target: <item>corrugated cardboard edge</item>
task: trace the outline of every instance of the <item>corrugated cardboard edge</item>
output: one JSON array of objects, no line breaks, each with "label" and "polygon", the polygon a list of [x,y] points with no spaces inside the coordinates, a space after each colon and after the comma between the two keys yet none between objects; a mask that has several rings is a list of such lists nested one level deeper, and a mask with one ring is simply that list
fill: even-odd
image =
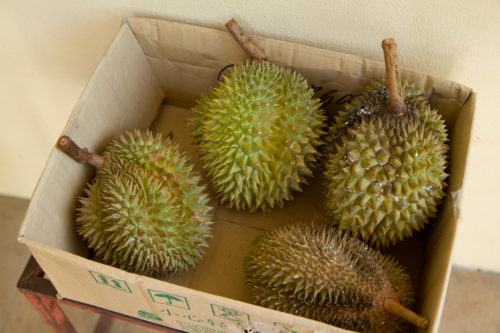
[{"label": "corrugated cardboard edge", "polygon": [[[419,332],[428,332],[437,333],[445,301],[446,295],[452,264],[451,260],[455,243],[455,239],[456,231],[462,220],[460,209],[463,198],[462,193],[464,184],[466,184],[466,180],[469,161],[469,152],[472,140],[471,130],[472,128],[476,102],[476,94],[472,91],[458,117],[455,128],[451,134],[454,144],[454,146],[461,147],[460,152],[452,148],[450,155],[451,162],[456,166],[450,180],[453,186],[448,189],[448,194],[446,198],[446,202],[443,206],[443,214],[449,214],[454,217],[447,221],[454,221],[453,225],[451,222],[440,226],[441,232],[435,232],[429,241],[428,247],[427,251],[440,252],[440,260],[433,260],[427,265],[424,273],[426,280],[422,291],[424,298],[422,309],[428,309],[422,315],[427,316],[434,313],[437,321],[431,322],[427,331],[421,330]],[[441,230],[445,230],[448,232],[443,234]],[[444,236],[447,241],[443,242]],[[442,235],[442,237],[437,237],[437,235]]]}]

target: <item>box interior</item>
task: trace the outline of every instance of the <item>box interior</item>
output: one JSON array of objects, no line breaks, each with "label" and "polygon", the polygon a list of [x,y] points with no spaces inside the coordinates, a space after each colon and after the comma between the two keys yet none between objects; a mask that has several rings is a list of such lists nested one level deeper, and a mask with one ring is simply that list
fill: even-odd
[{"label": "box interior", "polygon": [[[197,98],[214,86],[226,66],[244,61],[248,58],[228,32],[177,23],[150,19],[130,18],[125,23],[95,73],[75,108],[64,132],[83,147],[99,152],[112,137],[128,129],[149,127],[154,131],[173,135],[173,139],[191,156],[198,170],[203,173],[197,149],[192,140],[187,120],[192,117],[191,106],[195,105]],[[452,244],[459,215],[460,191],[463,179],[475,98],[471,89],[458,84],[409,70],[403,70],[405,78],[424,91],[431,103],[444,116],[451,138],[451,147],[447,196],[441,207],[439,216],[431,221],[424,230],[413,237],[383,251],[396,257],[410,274],[416,289],[416,309],[431,319],[430,332],[437,328],[448,277]],[[178,276],[166,277],[163,280],[194,289],[242,301],[249,301],[243,282],[243,270],[242,261],[255,237],[263,232],[285,224],[312,220],[327,221],[323,211],[320,178],[316,175],[291,202],[268,213],[250,213],[219,206],[215,209],[214,237],[206,255],[196,268]],[[86,246],[75,231],[74,211],[86,182],[92,178],[93,172],[90,167],[79,165],[54,148],[33,197],[20,234],[20,240],[26,239],[83,257],[90,256]],[[348,100],[358,93],[369,80],[384,77],[385,71],[383,63],[345,54],[254,36],[256,43],[261,46],[272,61],[292,68],[304,75],[326,104],[325,111],[330,117]],[[212,206],[218,205],[212,192]]]}]

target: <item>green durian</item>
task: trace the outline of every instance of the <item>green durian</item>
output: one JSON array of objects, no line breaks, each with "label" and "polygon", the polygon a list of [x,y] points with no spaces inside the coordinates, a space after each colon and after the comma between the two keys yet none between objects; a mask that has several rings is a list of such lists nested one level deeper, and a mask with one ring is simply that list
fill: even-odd
[{"label": "green durian", "polygon": [[403,84],[402,90],[407,111],[402,116],[388,111],[389,94],[385,81],[373,81],[338,115],[329,135],[330,145],[336,145],[328,154],[325,171],[326,187],[326,209],[338,228],[364,240],[375,246],[387,246],[412,235],[414,230],[421,230],[431,217],[436,217],[437,207],[445,194],[447,140],[447,131],[443,120],[436,110],[431,109],[424,96],[411,85]]},{"label": "green durian", "polygon": [[211,208],[207,205],[208,199],[200,182],[200,178],[186,154],[172,141],[152,132],[135,130],[116,137],[106,146],[103,155],[103,164],[98,169],[95,177],[85,190],[85,194],[79,198],[80,205],[77,209],[77,231],[94,251],[97,257],[107,263],[134,273],[149,275],[159,275],[169,273],[180,273],[195,265],[203,255],[207,247],[207,241],[211,234]]},{"label": "green durian", "polygon": [[202,96],[194,110],[196,117],[192,122],[195,128],[193,135],[199,145],[204,165],[221,203],[239,209],[265,211],[276,206],[282,206],[284,200],[292,200],[292,191],[300,191],[302,184],[307,183],[306,178],[312,175],[312,169],[318,157],[317,147],[322,144],[323,126],[325,119],[318,99],[313,98],[313,92],[309,87],[306,80],[299,74],[282,66],[254,60],[235,65],[219,84],[206,95]]},{"label": "green durian", "polygon": [[[381,79],[369,82],[360,93],[349,102],[345,104],[343,109],[340,109],[335,117],[335,122],[328,128],[328,135],[324,136],[325,144],[322,153],[327,156],[336,152],[336,143],[341,142],[343,136],[348,134],[347,130],[363,120],[386,112],[387,104],[389,97],[386,80]],[[425,97],[420,90],[416,89],[413,84],[407,82],[403,82],[403,89],[405,103],[414,109],[420,105],[428,103]],[[436,133],[441,132],[437,129]]]},{"label": "green durian", "polygon": [[[406,308],[412,303],[413,293],[409,277],[394,259],[384,256],[361,241],[338,231],[327,224],[302,223],[293,225],[287,225],[261,235],[255,240],[249,254],[244,258],[245,280],[252,301],[258,305],[320,321],[347,329],[368,332],[391,332],[398,331],[404,327],[404,321],[386,310],[386,300],[390,299]],[[419,325],[425,326],[425,319],[413,313],[420,319]]]}]

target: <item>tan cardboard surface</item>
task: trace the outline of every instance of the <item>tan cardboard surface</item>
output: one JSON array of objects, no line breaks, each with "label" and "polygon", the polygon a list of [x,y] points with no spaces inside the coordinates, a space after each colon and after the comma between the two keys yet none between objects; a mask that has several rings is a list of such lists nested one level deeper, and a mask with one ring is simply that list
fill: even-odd
[{"label": "tan cardboard surface", "polygon": [[236,327],[250,320],[256,322],[266,322],[270,325],[288,327],[302,333],[310,333],[314,331],[329,333],[347,332],[325,324],[218,296],[173,284],[163,281],[130,273],[90,260],[78,257],[56,249],[27,240],[26,243],[39,263],[46,271],[50,280],[58,287],[58,292],[66,298],[75,300],[167,326],[188,331],[205,330],[209,332],[224,333],[231,332],[231,327]]},{"label": "tan cardboard surface", "polygon": [[[79,165],[56,149],[51,155],[32,200],[25,222],[20,233],[20,240],[26,243],[62,296],[154,322],[192,332],[203,330],[217,333],[226,332],[248,319],[301,332],[339,332],[344,331],[324,324],[244,303],[248,298],[243,283],[242,260],[255,236],[262,232],[287,223],[325,219],[322,209],[319,178],[315,179],[291,202],[269,213],[246,213],[217,206],[213,238],[206,256],[194,270],[178,276],[155,279],[136,275],[85,258],[87,251],[74,230],[74,210],[79,195],[92,174],[88,167]],[[165,134],[172,133],[175,141],[190,154],[199,170],[201,164],[186,121],[193,115],[190,110],[171,105],[191,106],[198,96],[216,84],[218,74],[224,66],[245,60],[246,56],[227,32],[165,21],[131,18],[122,28],[79,100],[64,132],[83,146],[98,151],[113,136],[128,129],[149,127]],[[462,108],[471,92],[468,87],[406,69],[403,75],[425,91],[431,102],[446,119],[449,130],[453,130],[449,185],[452,193],[446,199],[439,217],[422,234],[394,248],[395,255],[405,256],[406,262],[416,262],[412,275],[415,283],[423,285],[418,296],[422,311],[431,321],[430,333],[437,331],[449,271],[450,257],[459,209],[460,193],[474,107],[473,98]],[[342,101],[357,93],[368,80],[384,75],[384,64],[353,56],[260,37],[255,38],[272,60],[292,67],[306,76],[311,84],[319,87],[318,96],[331,95],[328,112],[334,112]],[[427,253],[425,258],[413,259],[412,253]],[[164,95],[168,104],[160,105]],[[427,266],[422,276],[422,261]]]},{"label": "tan cardboard surface", "polygon": [[[472,120],[475,108],[476,95],[473,93],[461,111],[457,118],[456,126],[451,134],[451,142],[450,163],[452,167],[452,171],[448,180],[447,196],[440,210],[439,222],[434,225],[428,243],[426,257],[425,283],[421,292],[423,301],[422,307],[424,315],[429,316],[433,314],[440,318],[442,311],[451,268],[451,257],[457,226],[461,221],[460,210],[462,195],[462,187],[470,141],[467,133],[471,133]],[[429,328],[431,332],[437,331],[439,322],[431,322]]]},{"label": "tan cardboard surface", "polygon": [[[215,85],[218,73],[224,66],[244,61],[248,58],[245,53],[228,32],[167,21],[139,18],[128,18],[127,20],[151,64],[170,103],[175,104],[192,106],[200,94],[206,93],[208,87]],[[291,66],[306,77],[311,85],[322,86],[326,89],[338,89],[338,97],[345,93],[356,93],[371,79],[385,78],[385,67],[380,62],[355,56],[258,36],[251,36],[257,45],[263,49],[271,61],[287,66]],[[438,78],[414,71],[405,69],[403,73],[405,78],[423,90],[448,121],[451,126],[453,122],[454,109],[463,105],[470,93],[471,89],[454,82]]]}]

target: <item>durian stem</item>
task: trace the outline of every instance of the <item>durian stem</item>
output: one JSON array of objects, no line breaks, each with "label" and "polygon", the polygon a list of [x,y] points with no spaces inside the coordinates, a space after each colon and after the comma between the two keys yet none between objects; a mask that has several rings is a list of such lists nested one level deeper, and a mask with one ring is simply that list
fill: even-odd
[{"label": "durian stem", "polygon": [[76,161],[82,163],[90,165],[98,169],[102,167],[104,163],[104,157],[100,155],[88,152],[87,148],[80,148],[72,139],[67,136],[62,136],[58,141],[57,146],[64,152]]},{"label": "durian stem", "polygon": [[382,41],[382,46],[384,53],[384,57],[386,68],[386,72],[389,94],[389,108],[392,113],[396,115],[403,115],[406,111],[406,106],[404,102],[404,93],[402,85],[397,50],[397,44],[393,38],[387,38]]},{"label": "durian stem", "polygon": [[408,309],[392,298],[386,298],[383,303],[383,309],[388,312],[394,315],[404,319],[416,326],[420,328],[426,329],[429,323],[427,319],[419,315]]},{"label": "durian stem", "polygon": [[233,18],[225,24],[225,25],[230,32],[240,45],[246,52],[249,56],[257,60],[263,61],[267,61],[269,59],[262,50],[257,47],[257,46],[250,38],[237,22]]}]

